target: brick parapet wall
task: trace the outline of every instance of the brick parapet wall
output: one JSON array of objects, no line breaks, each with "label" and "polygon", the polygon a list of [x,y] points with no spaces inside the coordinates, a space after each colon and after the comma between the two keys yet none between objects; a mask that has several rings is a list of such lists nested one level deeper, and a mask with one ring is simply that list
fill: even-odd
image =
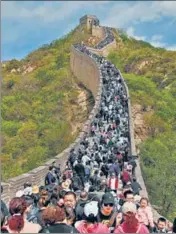
[{"label": "brick parapet wall", "polygon": [[92,36],[94,36],[100,38],[105,38],[105,33],[103,27],[99,26],[94,26],[93,24],[92,29]]},{"label": "brick parapet wall", "polygon": [[110,51],[114,49],[116,49],[116,40],[113,41],[103,48],[101,49],[96,49],[91,47],[87,47],[87,49],[91,51],[91,52],[101,56],[107,57]]}]

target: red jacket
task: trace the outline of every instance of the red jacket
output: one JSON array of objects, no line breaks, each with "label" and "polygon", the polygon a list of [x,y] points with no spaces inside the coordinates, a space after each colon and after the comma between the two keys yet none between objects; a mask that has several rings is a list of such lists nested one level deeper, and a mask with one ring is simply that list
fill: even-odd
[{"label": "red jacket", "polygon": [[125,170],[122,174],[122,181],[128,183],[126,182],[130,181],[130,176],[128,172],[126,171]]}]

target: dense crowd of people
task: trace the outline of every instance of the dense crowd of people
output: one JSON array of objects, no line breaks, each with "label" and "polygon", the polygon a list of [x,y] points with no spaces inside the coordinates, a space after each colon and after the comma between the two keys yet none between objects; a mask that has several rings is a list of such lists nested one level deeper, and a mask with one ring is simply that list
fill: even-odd
[{"label": "dense crowd of people", "polygon": [[71,150],[68,159],[62,172],[59,166],[54,163],[50,167],[44,179],[44,186],[38,186],[27,183],[24,184],[24,189],[17,192],[15,197],[10,201],[8,209],[5,203],[1,200],[1,232],[4,233],[112,233],[145,233],[154,232],[159,233],[176,232],[176,219],[172,225],[166,218],[160,217],[156,224],[154,221],[152,211],[147,198],[140,196],[141,187],[135,175],[136,161],[130,154],[130,145],[128,117],[128,101],[122,78],[117,68],[104,58],[88,51],[84,45],[75,45],[76,49],[86,54],[94,59],[100,69],[103,79],[103,84],[100,107],[98,112],[90,126],[90,132],[85,135],[78,148]]},{"label": "dense crowd of people", "polygon": [[105,35],[104,41],[103,39],[99,44],[98,43],[95,47],[95,49],[101,49],[112,42],[114,39],[113,33],[112,32],[110,28],[106,27],[104,27]]}]

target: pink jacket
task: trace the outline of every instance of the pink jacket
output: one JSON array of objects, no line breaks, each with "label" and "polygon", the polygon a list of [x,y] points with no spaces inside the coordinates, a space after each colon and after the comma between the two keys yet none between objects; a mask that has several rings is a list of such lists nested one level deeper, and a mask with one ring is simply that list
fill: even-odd
[{"label": "pink jacket", "polygon": [[[127,231],[125,227],[125,222],[123,223],[115,229],[114,233],[131,233],[131,231],[129,230]],[[141,224],[140,224],[136,232],[137,233],[149,233],[149,231],[145,225]]]},{"label": "pink jacket", "polygon": [[147,206],[146,208],[140,208],[139,206],[137,213],[139,222],[144,224],[146,225],[150,225],[152,227],[154,226],[153,217],[153,216],[152,212],[151,207]]},{"label": "pink jacket", "polygon": [[86,222],[83,219],[82,221],[78,221],[75,225],[76,229],[81,233],[110,233],[110,232],[107,226],[101,223],[97,223],[93,224],[87,226]]}]

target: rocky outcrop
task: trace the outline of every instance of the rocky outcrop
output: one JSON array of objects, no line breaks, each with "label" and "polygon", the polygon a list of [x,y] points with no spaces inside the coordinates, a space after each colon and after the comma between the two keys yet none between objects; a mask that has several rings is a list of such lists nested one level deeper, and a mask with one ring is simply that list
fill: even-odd
[{"label": "rocky outcrop", "polygon": [[139,154],[139,144],[145,140],[146,140],[149,135],[149,129],[146,125],[144,121],[144,112],[142,106],[138,104],[134,104],[136,105],[132,105],[132,115],[134,130],[134,136],[136,148],[137,154]]},{"label": "rocky outcrop", "polygon": [[23,75],[33,71],[36,67],[35,65],[33,66],[29,64],[25,65],[23,67],[23,74],[22,72]]},{"label": "rocky outcrop", "polygon": [[137,75],[141,75],[143,74],[143,70],[144,70],[146,66],[149,66],[154,62],[150,59],[139,59],[141,60],[137,61],[137,64],[133,64],[133,62],[131,62],[125,65],[124,70],[125,72],[130,73],[135,73]]},{"label": "rocky outcrop", "polygon": [[[70,107],[70,120],[72,128],[72,132],[71,130],[72,135],[76,134],[78,132],[83,128],[85,120],[88,118],[88,115],[90,111],[89,104],[89,93],[84,89],[77,86],[76,89],[77,89],[79,93],[77,99]],[[92,108],[94,106],[91,106],[91,110]]]}]

